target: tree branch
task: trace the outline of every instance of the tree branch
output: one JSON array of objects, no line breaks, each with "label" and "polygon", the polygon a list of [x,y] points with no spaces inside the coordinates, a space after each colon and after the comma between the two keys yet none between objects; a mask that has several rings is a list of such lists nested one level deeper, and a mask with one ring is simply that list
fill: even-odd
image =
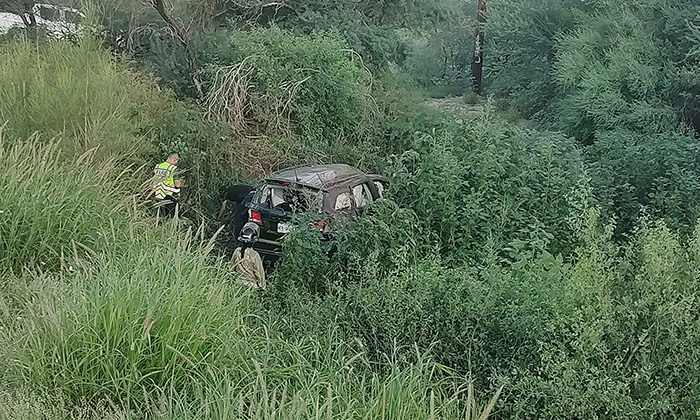
[{"label": "tree branch", "polygon": [[198,77],[198,67],[195,54],[191,46],[190,40],[187,32],[179,21],[174,18],[166,9],[165,2],[167,0],[147,0],[155,9],[170,28],[174,36],[184,47],[186,51],[189,68],[190,76],[199,98],[203,98],[203,92],[201,83]]}]

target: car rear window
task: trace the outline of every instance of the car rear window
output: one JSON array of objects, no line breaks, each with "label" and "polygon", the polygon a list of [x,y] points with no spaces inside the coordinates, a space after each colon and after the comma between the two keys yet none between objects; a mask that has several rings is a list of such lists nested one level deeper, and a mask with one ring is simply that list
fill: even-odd
[{"label": "car rear window", "polygon": [[50,21],[59,21],[60,19],[60,12],[57,10],[52,8],[46,7],[41,7],[39,10],[40,17],[45,20]]},{"label": "car rear window", "polygon": [[297,212],[320,211],[322,207],[322,193],[311,189],[273,184],[266,184],[261,189],[254,199],[256,203],[268,208],[281,210],[289,212]]}]

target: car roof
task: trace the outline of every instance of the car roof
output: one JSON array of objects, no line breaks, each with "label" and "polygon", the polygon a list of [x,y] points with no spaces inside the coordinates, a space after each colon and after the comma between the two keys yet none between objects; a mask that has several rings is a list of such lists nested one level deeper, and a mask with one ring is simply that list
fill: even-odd
[{"label": "car roof", "polygon": [[279,182],[284,183],[286,182],[317,189],[324,189],[343,182],[353,180],[359,178],[368,178],[365,173],[351,166],[344,164],[328,164],[324,165],[310,165],[288,168],[274,173],[265,178],[266,181]]}]

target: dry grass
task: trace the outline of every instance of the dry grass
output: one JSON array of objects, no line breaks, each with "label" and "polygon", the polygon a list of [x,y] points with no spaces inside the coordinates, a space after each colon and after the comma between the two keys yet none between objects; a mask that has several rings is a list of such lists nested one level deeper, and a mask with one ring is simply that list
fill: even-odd
[{"label": "dry grass", "polygon": [[212,88],[208,91],[205,101],[207,118],[215,121],[224,123],[231,127],[236,133],[241,134],[248,131],[248,120],[253,110],[249,91],[252,87],[250,83],[250,75],[256,69],[250,62],[255,61],[255,56],[248,56],[239,63],[231,66],[225,66],[218,69],[215,75]]}]

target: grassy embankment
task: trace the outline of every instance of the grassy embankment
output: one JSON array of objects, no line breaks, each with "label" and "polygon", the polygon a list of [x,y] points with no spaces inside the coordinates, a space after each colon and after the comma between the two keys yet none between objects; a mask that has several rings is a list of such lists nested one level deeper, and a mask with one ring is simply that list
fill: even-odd
[{"label": "grassy embankment", "polygon": [[377,374],[361,346],[331,326],[324,333],[292,338],[280,335],[278,326],[287,322],[266,312],[250,292],[236,285],[230,267],[211,253],[212,242],[200,232],[182,228],[176,221],[158,226],[140,204],[139,187],[148,174],[136,168],[153,147],[148,127],[162,110],[173,106],[173,100],[144,78],[131,73],[87,39],[78,46],[59,43],[38,47],[21,41],[0,48],[0,118],[5,124],[0,140],[0,273],[0,417],[12,419],[123,418],[326,418],[369,419],[452,418],[477,415],[471,388],[448,379],[438,364],[419,354],[420,363],[405,367],[387,362],[386,374]]}]

